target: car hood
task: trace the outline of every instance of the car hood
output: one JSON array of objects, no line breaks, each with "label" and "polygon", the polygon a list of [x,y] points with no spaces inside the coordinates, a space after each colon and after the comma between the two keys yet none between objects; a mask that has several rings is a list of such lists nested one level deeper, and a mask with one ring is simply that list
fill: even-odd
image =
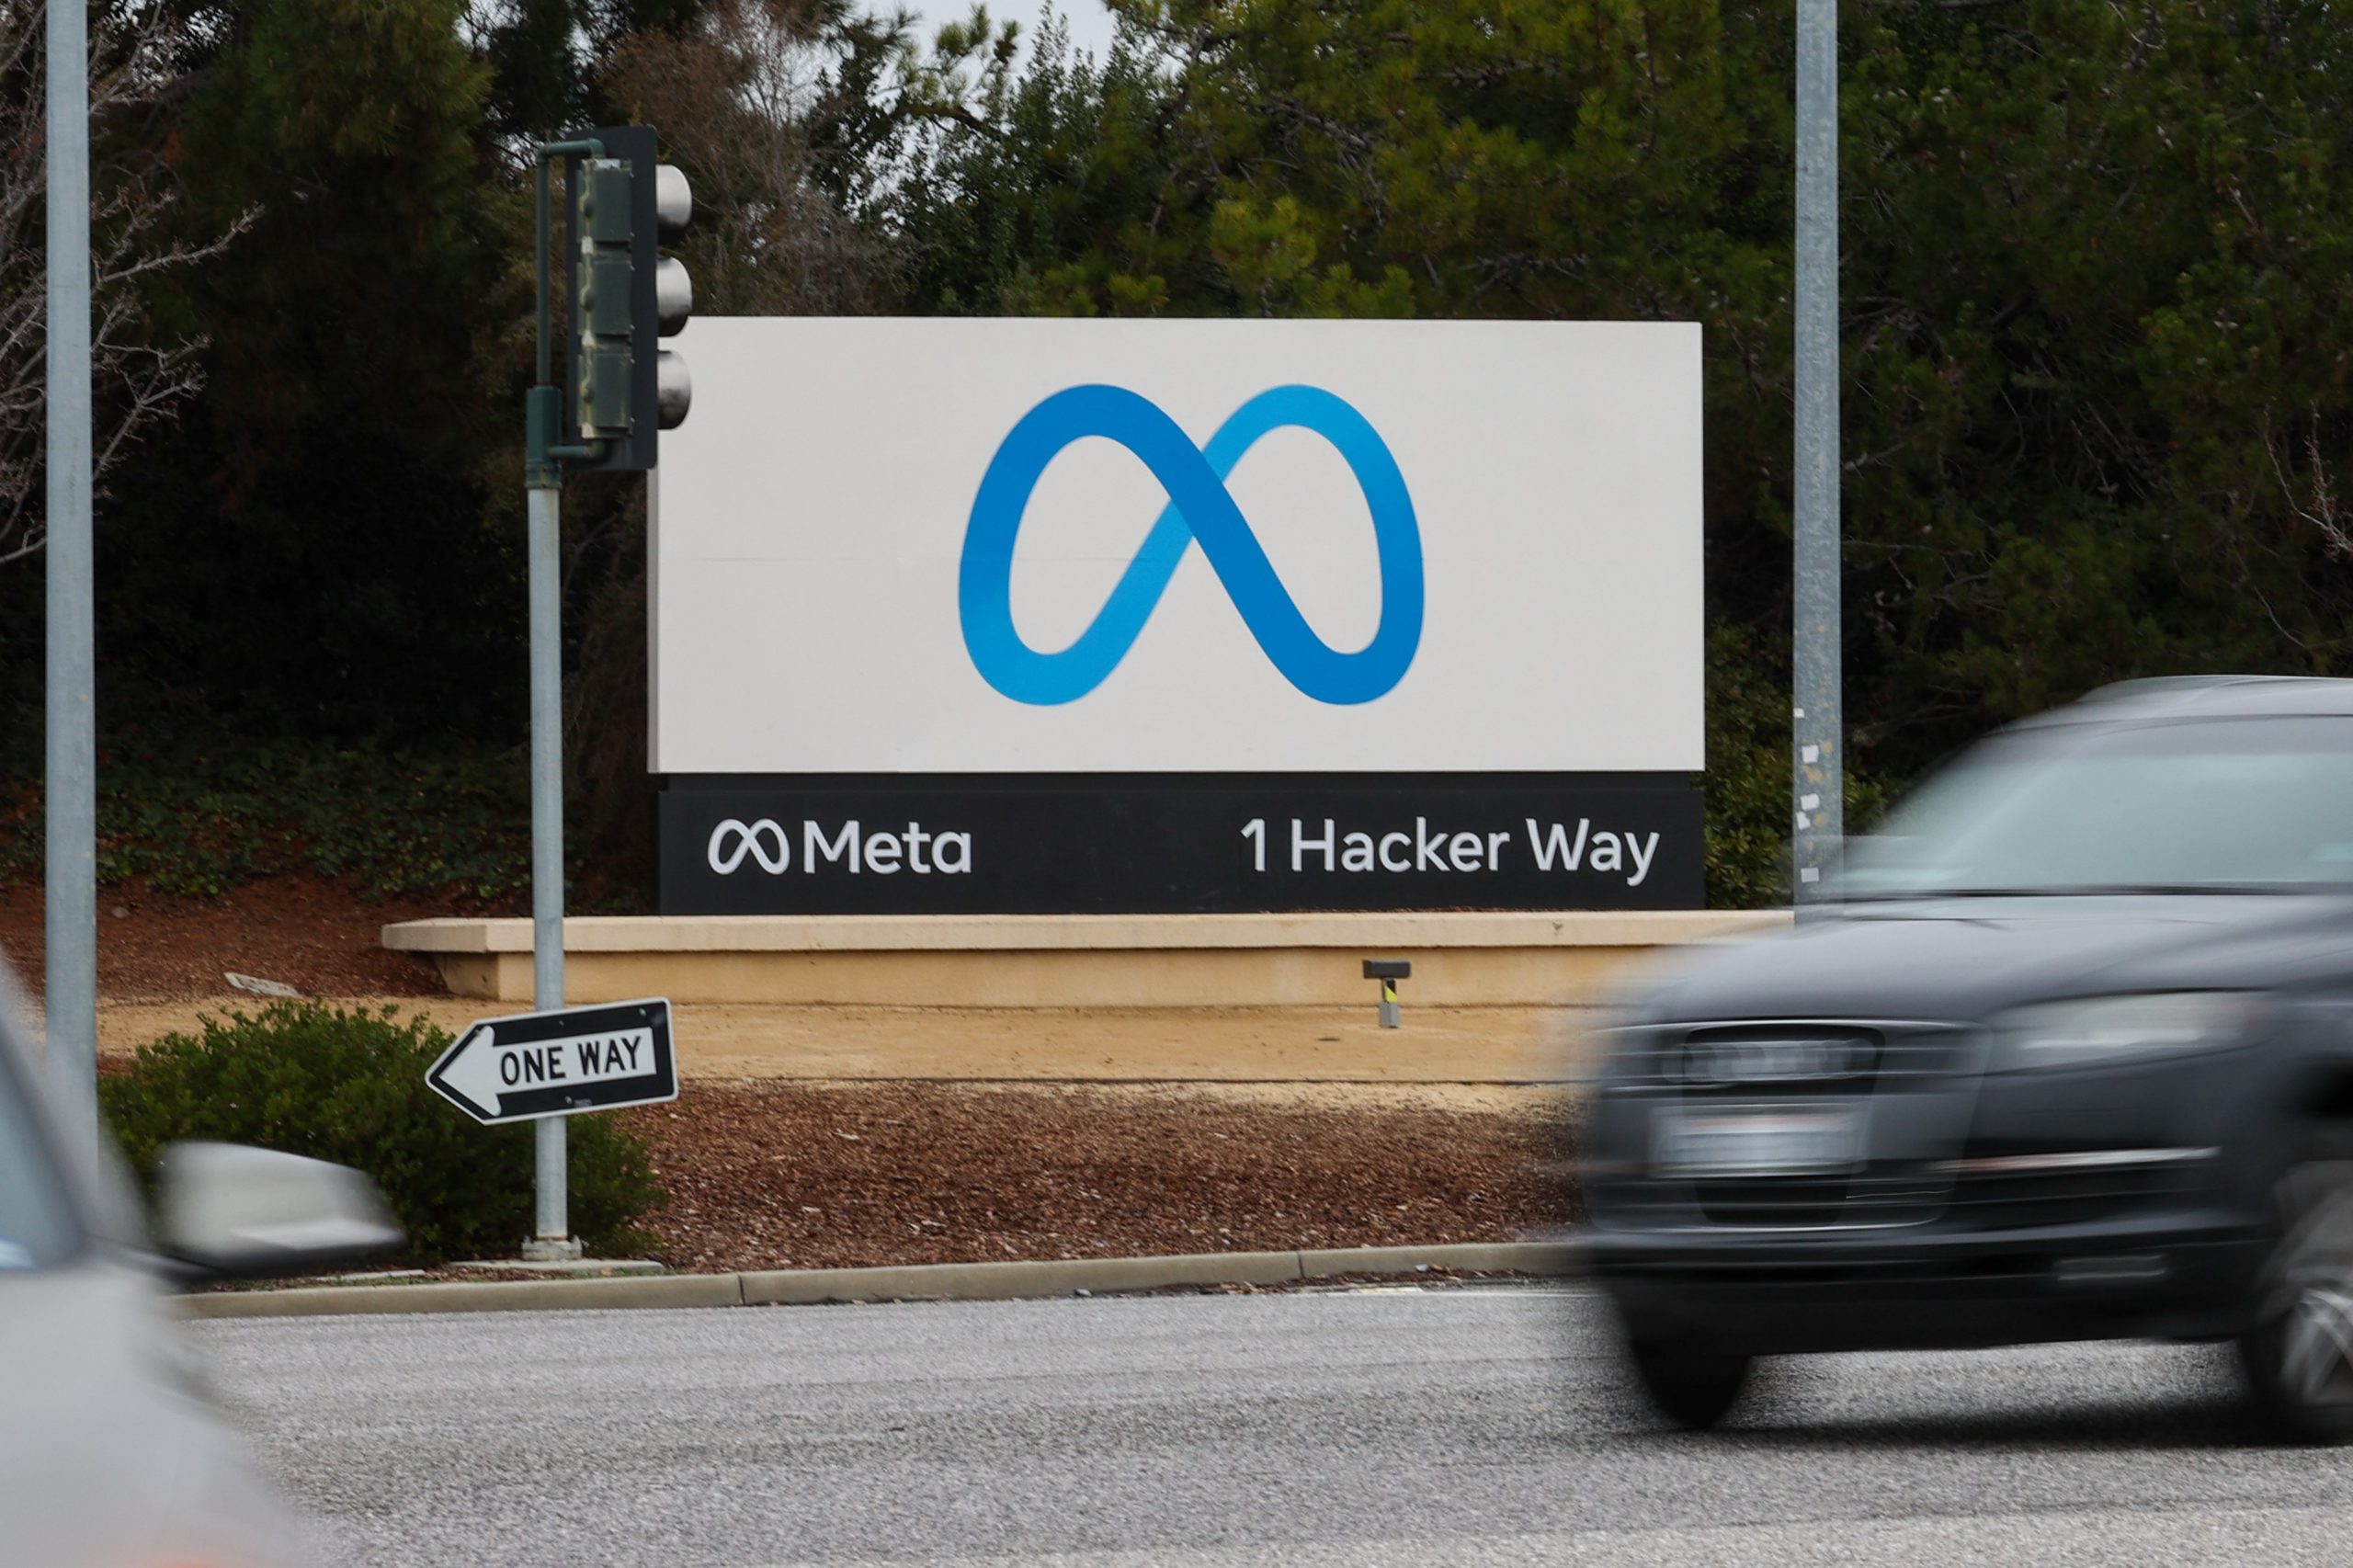
[{"label": "car hood", "polygon": [[10,1560],[76,1568],[192,1561],[272,1564],[288,1562],[296,1550],[287,1516],[246,1462],[239,1438],[205,1399],[189,1358],[152,1283],[135,1270],[98,1259],[51,1270],[0,1276],[0,1376],[5,1376],[6,1420],[0,1423],[0,1510]]},{"label": "car hood", "polygon": [[2353,929],[2353,901],[2337,895],[2245,895],[1950,899],[1849,905],[1774,937],[1711,950],[1654,990],[1642,1011],[1663,1021],[1744,1018],[1864,1017],[1969,1021],[2033,1000],[2143,989],[2272,987],[2341,965],[2345,943]]}]

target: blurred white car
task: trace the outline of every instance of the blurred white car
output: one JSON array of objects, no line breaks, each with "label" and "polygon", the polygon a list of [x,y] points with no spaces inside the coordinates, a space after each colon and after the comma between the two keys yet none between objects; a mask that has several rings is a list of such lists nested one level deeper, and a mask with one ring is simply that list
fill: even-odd
[{"label": "blurred white car", "polygon": [[307,1560],[293,1516],[265,1486],[230,1421],[208,1396],[165,1300],[165,1276],[279,1272],[391,1249],[403,1239],[371,1185],[355,1171],[297,1156],[216,1144],[175,1145],[159,1180],[157,1228],[152,1240],[134,1193],[85,1107],[77,1119],[43,1090],[37,1063],[5,1017],[0,1017],[0,1562],[21,1568],[273,1568]]}]

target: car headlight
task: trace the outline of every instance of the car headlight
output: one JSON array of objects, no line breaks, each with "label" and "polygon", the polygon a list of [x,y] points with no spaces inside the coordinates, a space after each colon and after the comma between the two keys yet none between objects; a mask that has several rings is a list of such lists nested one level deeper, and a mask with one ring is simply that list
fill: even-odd
[{"label": "car headlight", "polygon": [[2241,992],[2177,992],[2108,996],[2035,1005],[2013,1010],[1995,1020],[1996,1037],[1993,1064],[1995,1070],[2082,1066],[2225,1048],[2244,1042],[2254,1035],[2264,1017],[2265,1005],[2259,994]]}]

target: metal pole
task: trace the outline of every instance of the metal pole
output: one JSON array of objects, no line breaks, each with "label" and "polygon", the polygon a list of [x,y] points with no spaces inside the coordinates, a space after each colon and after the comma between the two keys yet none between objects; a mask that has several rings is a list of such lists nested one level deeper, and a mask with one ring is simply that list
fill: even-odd
[{"label": "metal pole", "polygon": [[[536,153],[536,383],[527,396],[526,454],[529,612],[534,1008],[552,1012],[564,1006],[561,651],[560,462],[562,457],[592,455],[585,449],[559,445],[562,397],[552,381],[551,335],[551,208],[549,159],[568,154],[601,155],[601,144],[589,141],[542,144]],[[528,1260],[548,1262],[577,1260],[583,1246],[569,1233],[567,1119],[554,1115],[535,1121],[536,1234],[522,1248]]]},{"label": "metal pole", "polygon": [[1843,838],[1843,778],[1838,294],[1836,0],[1798,0],[1796,130],[1793,756],[1795,899],[1802,905],[1820,899],[1822,880]]},{"label": "metal pole", "polygon": [[[560,491],[553,484],[534,485],[527,491],[530,663],[530,746],[535,1011],[558,1011],[564,1006],[560,585]],[[553,1115],[536,1121],[536,1235],[524,1253],[537,1261],[555,1261],[577,1257],[582,1250],[568,1232],[567,1119]]]},{"label": "metal pole", "polygon": [[45,1013],[48,1069],[63,1092],[96,1110],[96,835],[88,125],[85,0],[49,0],[46,43],[46,542]]}]

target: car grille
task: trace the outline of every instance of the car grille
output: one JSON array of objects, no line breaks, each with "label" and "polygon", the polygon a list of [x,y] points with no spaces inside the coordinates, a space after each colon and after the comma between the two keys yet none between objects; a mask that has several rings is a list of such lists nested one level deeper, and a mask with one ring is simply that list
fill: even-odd
[{"label": "car grille", "polygon": [[1990,1232],[2094,1222],[2115,1219],[2191,1196],[2199,1190],[2199,1169],[2185,1163],[2089,1171],[1966,1175],[1957,1179],[1932,1167],[1873,1168],[1850,1176],[1729,1179],[1687,1183],[1606,1176],[1593,1180],[1588,1200],[1617,1219],[1643,1226],[1699,1222],[1730,1227],[1790,1229],[1909,1225],[1940,1218],[1952,1226]]},{"label": "car grille", "polygon": [[1696,1218],[1711,1224],[1768,1228],[1806,1228],[1911,1224],[1933,1218],[1942,1210],[1951,1187],[1949,1176],[1926,1170],[1904,1173],[1870,1169],[1855,1175],[1727,1179],[1681,1182],[1602,1177],[1592,1181],[1591,1201],[1614,1218],[1638,1224],[1669,1224]]},{"label": "car grille", "polygon": [[1954,1187],[1949,1201],[1949,1219],[1973,1228],[2001,1230],[2104,1221],[2193,1193],[2201,1178],[2198,1166],[2176,1163],[2075,1171],[1964,1175]]},{"label": "car grille", "polygon": [[1689,1107],[1901,1098],[1917,1119],[1944,1133],[1934,1151],[1923,1147],[1915,1157],[1874,1159],[1857,1171],[1843,1174],[1608,1182],[1605,1200],[1610,1210],[1640,1223],[1694,1222],[1732,1227],[1819,1228],[1917,1224],[1941,1215],[1953,1191],[1953,1176],[1936,1163],[1961,1149],[1982,1063],[1983,1040],[1972,1031],[1941,1024],[1822,1021],[1712,1024],[1665,1032],[1654,1044],[1635,1082],[1657,1101],[1670,1095]]},{"label": "car grille", "polygon": [[[1742,1024],[1701,1027],[1670,1033],[1654,1047],[1641,1080],[1649,1086],[1682,1089],[1687,1095],[1721,1094],[1747,1100],[1787,1091],[1819,1098],[1821,1095],[1927,1086],[1972,1064],[1971,1040],[1963,1031],[1943,1027],[1822,1024]],[[1804,1072],[1806,1064],[1835,1055],[1850,1063],[1843,1071]],[[1761,1065],[1762,1075],[1745,1077],[1736,1071],[1744,1060]],[[1785,1064],[1799,1070],[1777,1074],[1772,1068]]]},{"label": "car grille", "polygon": [[1851,1176],[1695,1182],[1692,1187],[1697,1203],[1706,1219],[1720,1224],[1763,1226],[1860,1225],[1915,1222],[1932,1216],[1944,1202],[1950,1179],[1924,1173],[1909,1176],[1867,1171]]}]

